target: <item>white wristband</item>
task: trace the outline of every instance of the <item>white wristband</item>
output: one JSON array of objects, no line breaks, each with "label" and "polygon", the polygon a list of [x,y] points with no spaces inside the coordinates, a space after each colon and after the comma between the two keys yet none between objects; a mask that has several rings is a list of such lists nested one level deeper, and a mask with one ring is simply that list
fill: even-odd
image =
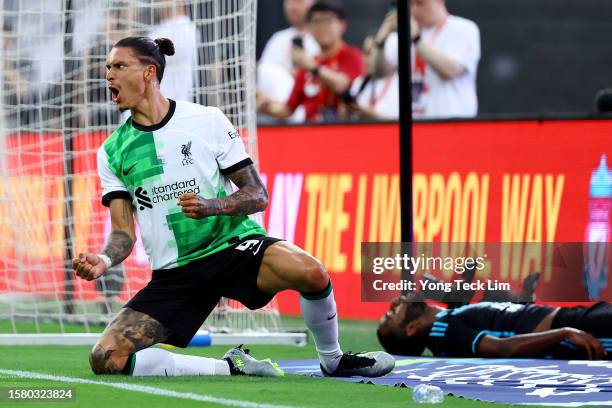
[{"label": "white wristband", "polygon": [[112,266],[112,262],[110,258],[110,257],[103,253],[101,253],[97,255],[100,259],[105,264],[106,268],[107,269],[108,269]]}]

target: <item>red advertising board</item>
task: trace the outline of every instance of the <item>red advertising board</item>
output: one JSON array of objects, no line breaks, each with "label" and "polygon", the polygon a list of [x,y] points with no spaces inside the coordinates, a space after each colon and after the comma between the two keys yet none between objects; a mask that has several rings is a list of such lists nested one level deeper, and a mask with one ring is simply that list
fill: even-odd
[{"label": "red advertising board", "polygon": [[[523,242],[584,241],[593,229],[593,210],[601,211],[601,198],[590,198],[590,179],[604,155],[612,155],[612,122],[606,121],[504,122],[419,123],[413,127],[414,175],[413,181],[415,241]],[[284,238],[309,251],[323,262],[331,275],[340,316],[344,318],[378,318],[388,306],[384,303],[361,302],[360,281],[360,243],[400,241],[399,163],[399,127],[395,124],[259,128],[258,134],[261,173],[270,194],[270,203],[263,222],[270,235]],[[60,135],[8,136],[9,177],[0,187],[0,291],[27,290],[29,282],[42,282],[61,287],[63,276],[62,270],[65,184],[60,176],[63,172]],[[74,237],[77,250],[99,250],[108,227],[106,210],[99,204],[99,184],[95,171],[95,149],[104,138],[103,134],[80,135],[75,141],[74,212]],[[140,247],[127,263],[128,295],[133,294],[145,284],[149,272],[143,268],[146,259]],[[278,297],[281,313],[299,314],[297,294],[282,293]],[[78,282],[76,298],[96,296],[92,283]],[[46,272],[21,276],[16,263],[45,267]],[[584,277],[578,271],[574,276],[563,278],[566,285],[585,287]],[[602,296],[610,300],[611,288],[606,277],[599,282]],[[17,205],[13,199],[27,189],[29,200]],[[554,273],[541,277],[546,286],[555,281]],[[519,271],[512,279],[521,280],[526,271]],[[34,215],[36,223],[27,222]],[[29,228],[15,228],[21,223]]]},{"label": "red advertising board", "polygon": [[[360,242],[365,241],[400,241],[399,176],[399,130],[396,124],[381,125],[296,127],[261,128],[258,135],[261,172],[265,175],[268,190],[271,194],[270,205],[264,219],[270,234],[286,238],[307,250],[322,261],[331,275],[340,317],[378,318],[387,305],[376,303],[361,303],[360,298]],[[299,313],[298,297],[293,293],[283,293],[277,296],[281,312]]]},{"label": "red advertising board", "polygon": [[[580,242],[585,240],[589,223],[589,187],[592,173],[599,165],[603,155],[612,155],[612,121],[566,121],[526,122],[476,122],[415,124],[413,133],[414,171],[413,185],[415,242],[458,242]],[[399,130],[396,124],[363,126],[330,126],[259,129],[261,167],[273,199],[265,220],[270,233],[286,237],[309,251],[324,262],[332,276],[340,315],[344,317],[377,318],[384,312],[386,304],[360,302],[359,257],[359,242],[387,242],[400,240],[399,200]],[[560,284],[586,289],[581,272],[556,278],[549,267],[541,277],[543,290]],[[279,298],[282,311],[298,313],[296,296],[282,293]],[[612,285],[607,285],[607,276],[597,276],[602,279],[600,298],[611,299]],[[519,270],[503,278],[521,281],[528,272]],[[507,271],[494,270],[492,278]]]}]

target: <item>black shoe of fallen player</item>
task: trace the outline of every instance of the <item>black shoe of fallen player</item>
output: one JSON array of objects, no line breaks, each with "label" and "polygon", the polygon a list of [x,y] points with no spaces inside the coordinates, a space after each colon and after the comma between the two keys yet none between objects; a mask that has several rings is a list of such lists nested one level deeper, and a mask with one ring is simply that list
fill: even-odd
[{"label": "black shoe of fallen player", "polygon": [[372,377],[379,377],[387,374],[393,370],[395,366],[395,359],[389,354],[383,351],[360,353],[353,353],[349,351],[343,354],[337,367],[333,372],[327,372],[321,364],[321,370],[324,376],[329,377],[349,377],[353,376]]},{"label": "black shoe of fallen player", "polygon": [[535,292],[541,274],[538,272],[534,272],[526,277],[523,282],[523,286],[522,291],[519,295],[519,303],[531,303],[535,302]]}]

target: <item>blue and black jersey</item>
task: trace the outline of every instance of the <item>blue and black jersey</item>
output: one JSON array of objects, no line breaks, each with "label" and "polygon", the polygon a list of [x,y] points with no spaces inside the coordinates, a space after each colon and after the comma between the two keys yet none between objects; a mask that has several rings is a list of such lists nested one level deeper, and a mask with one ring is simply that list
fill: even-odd
[{"label": "blue and black jersey", "polygon": [[508,337],[519,334],[531,333],[544,318],[555,309],[551,307],[531,304],[527,305],[511,303],[482,302],[475,304],[466,305],[456,309],[443,311],[436,315],[436,319],[430,332],[427,344],[432,353],[437,356],[468,357],[477,356],[478,344],[482,337],[487,334],[498,337]]},{"label": "blue and black jersey", "polygon": [[[456,357],[472,357],[478,355],[478,344],[486,334],[502,338],[523,334],[532,333],[535,328],[554,308],[540,305],[528,304],[482,302],[438,313],[428,337],[427,345],[434,355]],[[607,302],[600,302],[589,306],[563,307],[557,312],[551,324],[551,328],[572,327],[590,333],[600,341],[607,353],[607,359],[612,359],[612,305]],[[558,345],[543,352],[540,356],[565,359],[583,359],[587,357],[585,350],[563,339]]]},{"label": "blue and black jersey", "polygon": [[[605,359],[612,360],[612,305],[608,302],[599,302],[588,306],[562,307],[555,316],[550,329],[555,329],[565,327],[572,327],[590,333],[598,339],[607,353]],[[584,349],[573,344],[564,339],[560,344],[551,351],[550,355],[556,358],[565,359],[584,359],[588,357]]]}]

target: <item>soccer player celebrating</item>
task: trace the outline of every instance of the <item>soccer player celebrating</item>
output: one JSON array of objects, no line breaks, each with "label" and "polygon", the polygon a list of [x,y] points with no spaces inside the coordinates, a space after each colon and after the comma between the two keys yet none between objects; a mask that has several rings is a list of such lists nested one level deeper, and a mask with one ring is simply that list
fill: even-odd
[{"label": "soccer player celebrating", "polygon": [[[394,359],[385,352],[343,353],[338,342],[337,312],[329,275],[318,260],[294,245],[265,235],[265,230],[247,216],[267,208],[268,195],[237,132],[219,109],[165,98],[160,92],[166,56],[174,55],[174,45],[166,38],[128,37],[116,42],[107,59],[107,81],[113,100],[121,111],[131,110],[131,117],[106,140],[98,151],[98,170],[103,189],[102,203],[111,209],[112,230],[101,253],[82,253],[72,261],[77,276],[89,280],[100,278],[108,268],[127,259],[135,243],[134,213],[139,224],[143,243],[153,269],[152,280],[127,303],[105,330],[90,353],[90,364],[95,374],[168,375],[236,375],[278,376],[282,373],[273,363],[256,360],[240,347],[228,351],[223,360],[175,354],[163,349],[148,347],[161,342],[185,348],[222,296],[238,300],[250,309],[263,308],[278,292],[289,289],[299,291],[304,320],[313,335],[323,374],[329,376],[382,376],[394,368]],[[230,181],[239,188],[233,193]]]}]

